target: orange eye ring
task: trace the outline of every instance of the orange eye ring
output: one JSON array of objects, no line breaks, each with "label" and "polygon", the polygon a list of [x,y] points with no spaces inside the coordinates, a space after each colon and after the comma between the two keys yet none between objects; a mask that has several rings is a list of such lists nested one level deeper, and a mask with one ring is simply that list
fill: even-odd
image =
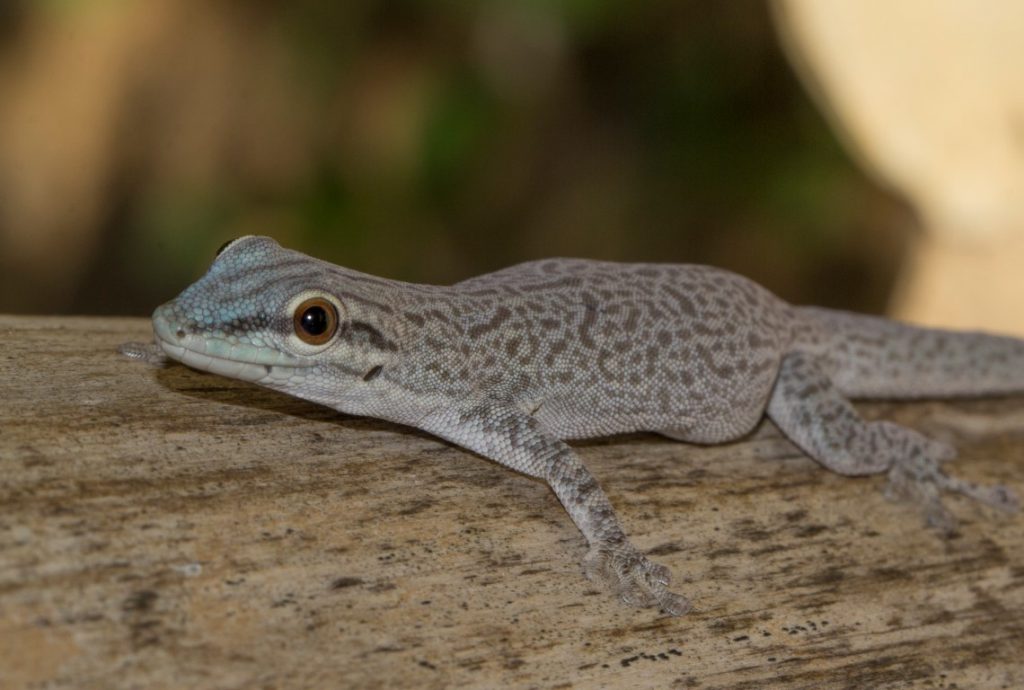
[{"label": "orange eye ring", "polygon": [[310,345],[322,345],[331,340],[338,330],[339,322],[337,308],[329,301],[321,297],[315,297],[303,301],[295,309],[293,316],[294,330],[299,339]]}]

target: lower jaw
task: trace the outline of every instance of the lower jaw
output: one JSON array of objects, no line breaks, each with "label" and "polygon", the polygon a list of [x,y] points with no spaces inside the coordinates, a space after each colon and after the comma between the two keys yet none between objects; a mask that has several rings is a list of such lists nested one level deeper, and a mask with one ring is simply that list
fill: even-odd
[{"label": "lower jaw", "polygon": [[215,357],[197,352],[157,338],[157,343],[167,356],[192,368],[236,379],[257,383],[264,383],[273,376],[275,370],[284,370],[292,368],[244,362]]}]

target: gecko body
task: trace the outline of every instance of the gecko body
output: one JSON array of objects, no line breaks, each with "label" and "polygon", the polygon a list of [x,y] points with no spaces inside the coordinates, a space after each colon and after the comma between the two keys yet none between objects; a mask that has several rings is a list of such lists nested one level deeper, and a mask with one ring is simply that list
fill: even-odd
[{"label": "gecko body", "polygon": [[955,454],[952,447],[890,422],[865,422],[848,401],[858,397],[905,399],[1024,392],[1024,341],[1008,337],[917,328],[880,318],[787,304],[753,282],[726,271],[696,265],[632,264],[566,259],[532,261],[446,287],[410,284],[367,275],[285,249],[269,238],[248,236],[225,245],[205,276],[153,313],[155,346],[128,345],[123,352],[152,360],[161,354],[203,370],[249,381],[352,414],[370,416],[417,427],[549,484],[590,545],[583,567],[589,578],[606,583],[625,602],[678,615],[688,610],[687,599],[669,590],[669,571],[645,558],[628,540],[604,492],[565,440],[646,430],[693,443],[722,443],[745,435],[767,414],[795,444],[827,468],[845,475],[887,474],[891,491],[918,503],[930,524],[947,531],[956,523],[939,499],[944,491],[956,491],[1011,512],[1017,499],[1004,486],[981,487],[945,474],[939,466]]}]

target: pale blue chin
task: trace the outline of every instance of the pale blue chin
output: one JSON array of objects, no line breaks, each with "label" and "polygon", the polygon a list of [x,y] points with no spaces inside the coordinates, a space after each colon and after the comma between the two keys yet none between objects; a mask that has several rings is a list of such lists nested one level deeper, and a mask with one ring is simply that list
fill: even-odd
[{"label": "pale blue chin", "polygon": [[156,343],[167,356],[190,367],[232,378],[274,387],[279,387],[289,382],[306,377],[305,369],[315,364],[273,348],[242,342],[236,337],[226,337],[209,334],[201,335],[188,333],[168,317],[173,310],[172,303],[160,307],[154,312],[152,320]]}]

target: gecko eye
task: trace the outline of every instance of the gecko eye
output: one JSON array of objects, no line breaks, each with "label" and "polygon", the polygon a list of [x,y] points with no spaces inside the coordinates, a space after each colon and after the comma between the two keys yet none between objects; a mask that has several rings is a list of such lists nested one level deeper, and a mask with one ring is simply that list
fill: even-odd
[{"label": "gecko eye", "polygon": [[326,299],[319,297],[315,297],[304,301],[297,306],[293,314],[294,329],[297,336],[304,342],[311,345],[321,345],[326,343],[334,336],[338,329],[338,315],[336,307]]}]

